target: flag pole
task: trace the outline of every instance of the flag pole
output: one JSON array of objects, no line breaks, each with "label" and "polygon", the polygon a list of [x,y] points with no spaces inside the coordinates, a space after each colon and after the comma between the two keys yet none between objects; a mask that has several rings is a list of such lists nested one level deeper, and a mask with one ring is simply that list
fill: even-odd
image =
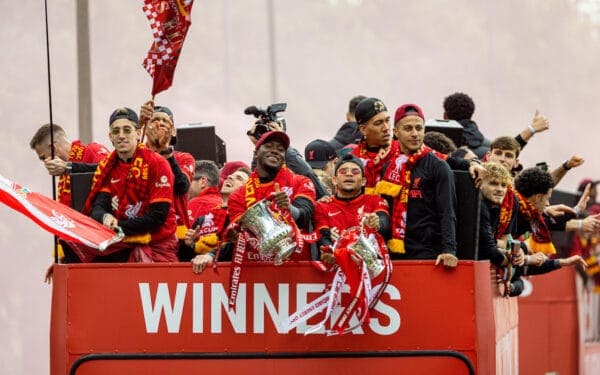
[{"label": "flag pole", "polygon": [[[49,35],[48,18],[48,11],[47,0],[44,0],[45,24],[46,49],[47,67],[47,76],[48,96],[49,108],[50,130],[50,145],[51,157],[53,160],[55,156],[54,139],[54,131],[52,99],[51,74],[50,57]],[[55,234],[54,239],[54,262],[58,264],[58,238]],[[56,183],[55,176],[52,176],[52,196],[55,201],[57,194],[56,189]]]},{"label": "flag pole", "polygon": [[[144,141],[146,130],[147,123],[142,125],[142,134],[140,139],[140,143],[144,143]],[[154,96],[153,94],[151,99],[154,104],[155,96],[155,94]]]}]

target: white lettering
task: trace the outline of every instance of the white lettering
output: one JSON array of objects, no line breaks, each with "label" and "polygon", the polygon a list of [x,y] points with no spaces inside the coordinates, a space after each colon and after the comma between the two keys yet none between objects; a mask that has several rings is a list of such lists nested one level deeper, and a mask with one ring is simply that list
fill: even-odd
[{"label": "white lettering", "polygon": [[[296,308],[299,309],[308,304],[308,295],[309,293],[317,295],[323,293],[325,289],[325,284],[315,284],[317,283],[305,284],[301,283],[296,285],[297,292],[296,293]],[[299,324],[296,328],[296,332],[299,334],[303,334],[314,327],[314,325],[309,326],[304,322]],[[314,332],[316,334],[324,334],[325,332],[324,327]]]},{"label": "white lettering", "polygon": [[[390,335],[395,333],[399,330],[401,323],[401,317],[397,310],[386,304],[380,299],[373,309],[387,316],[389,320],[389,324],[386,326],[381,325],[378,318],[371,318],[369,324],[370,329],[375,333],[381,335]],[[401,300],[401,295],[398,289],[393,284],[388,284],[384,292],[388,294],[391,300]]]},{"label": "white lettering", "polygon": [[278,308],[276,310],[273,302],[264,283],[258,283],[254,285],[254,325],[253,323],[254,333],[264,333],[264,324],[265,320],[264,311],[265,306],[276,328],[278,333],[287,333],[287,330],[284,329],[281,324],[286,319],[289,314],[289,284],[284,283],[278,284]]},{"label": "white lettering", "polygon": [[157,289],[155,300],[153,306],[151,300],[149,283],[139,283],[139,289],[147,333],[157,333],[162,313],[164,312],[168,333],[179,333],[181,319],[187,285],[186,283],[178,283],[176,288],[174,305],[171,301],[167,283],[159,283]]},{"label": "white lettering", "polygon": [[203,283],[194,283],[193,285],[192,304],[193,308],[192,312],[193,320],[193,324],[192,333],[203,333]]},{"label": "white lettering", "polygon": [[[223,283],[210,283],[210,299],[204,304],[204,283],[193,283],[191,293],[186,296],[188,283],[177,283],[172,300],[168,283],[158,283],[153,301],[149,283],[139,283],[140,297],[147,333],[157,333],[163,316],[168,333],[179,333],[186,298],[191,298],[192,333],[204,334],[204,313],[210,314],[210,333],[223,333],[223,317],[230,322],[226,326],[225,331],[232,330],[236,333],[247,333],[248,318],[252,319],[252,333],[265,334],[265,310],[279,334],[289,333],[282,325],[289,315],[290,301],[290,283],[277,283],[277,296],[271,296],[265,283],[253,283],[253,301],[247,301],[247,283],[240,283],[235,308],[230,310],[228,293]],[[368,320],[369,330],[378,335],[391,335],[397,333],[401,324],[400,314],[394,307],[380,300],[373,309],[379,313]],[[301,309],[320,296],[325,290],[326,285],[322,283],[300,283],[295,285],[296,291],[296,308]],[[384,292],[393,302],[401,299],[401,295],[396,286],[389,284]],[[303,334],[315,327],[304,321],[296,326],[296,334]],[[328,324],[330,328],[344,310],[338,305],[333,310]],[[365,334],[366,323],[350,331],[354,334]],[[351,328],[359,323],[354,313],[348,320]],[[247,302],[252,304],[252,317],[247,316]],[[326,327],[311,333],[324,335]],[[342,293],[348,293],[349,287],[345,283],[342,287]],[[311,310],[304,314],[313,314]],[[322,306],[318,305],[314,309],[318,309]],[[326,298],[322,303],[328,303]]]},{"label": "white lettering", "polygon": [[229,299],[223,285],[219,283],[211,283],[211,333],[222,333],[222,327],[221,310],[225,311],[235,333],[246,333],[246,283],[240,283],[237,295],[237,299],[234,311],[228,309],[228,305]]}]

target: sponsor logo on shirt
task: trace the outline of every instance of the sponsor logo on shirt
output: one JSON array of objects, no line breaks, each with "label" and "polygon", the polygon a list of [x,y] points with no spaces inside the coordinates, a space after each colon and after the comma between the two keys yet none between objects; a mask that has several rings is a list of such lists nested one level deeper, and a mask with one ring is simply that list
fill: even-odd
[{"label": "sponsor logo on shirt", "polygon": [[160,177],[159,182],[158,181],[155,185],[155,187],[160,188],[169,187],[171,186],[168,180],[167,176],[164,175]]}]

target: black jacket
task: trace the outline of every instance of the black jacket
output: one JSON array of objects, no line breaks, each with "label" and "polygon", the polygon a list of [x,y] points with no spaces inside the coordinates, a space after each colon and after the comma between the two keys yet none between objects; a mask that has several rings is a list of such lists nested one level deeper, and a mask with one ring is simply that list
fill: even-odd
[{"label": "black jacket", "polygon": [[463,144],[460,146],[467,146],[476,154],[478,158],[482,159],[487,151],[489,150],[491,143],[488,139],[487,140],[481,132],[480,132],[476,123],[470,119],[458,120],[463,128]]},{"label": "black jacket", "polygon": [[329,142],[337,152],[345,146],[349,144],[357,144],[362,138],[362,133],[358,129],[358,124],[355,122],[346,122],[339,128],[334,138]]},{"label": "black jacket", "polygon": [[[412,259],[435,259],[439,254],[444,253],[456,254],[456,217],[455,213],[456,199],[454,176],[448,164],[430,153],[418,162],[411,172],[411,187],[409,193],[407,208],[406,233],[404,239],[406,253],[403,257],[392,253],[393,258]],[[393,200],[386,196],[390,207],[390,215],[393,221],[394,213]]]}]

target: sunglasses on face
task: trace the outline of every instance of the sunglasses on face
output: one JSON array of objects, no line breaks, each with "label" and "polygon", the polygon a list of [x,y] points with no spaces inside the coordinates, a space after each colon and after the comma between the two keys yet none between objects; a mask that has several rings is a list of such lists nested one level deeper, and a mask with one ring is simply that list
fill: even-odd
[{"label": "sunglasses on face", "polygon": [[361,170],[358,168],[347,168],[343,167],[345,168],[339,168],[338,170],[338,174],[346,174],[349,172],[353,175],[357,175],[361,174]]},{"label": "sunglasses on face", "polygon": [[127,135],[128,135],[134,132],[136,130],[132,127],[126,127],[128,126],[121,128],[113,128],[110,130],[110,134],[114,135],[118,135],[122,132]]}]

